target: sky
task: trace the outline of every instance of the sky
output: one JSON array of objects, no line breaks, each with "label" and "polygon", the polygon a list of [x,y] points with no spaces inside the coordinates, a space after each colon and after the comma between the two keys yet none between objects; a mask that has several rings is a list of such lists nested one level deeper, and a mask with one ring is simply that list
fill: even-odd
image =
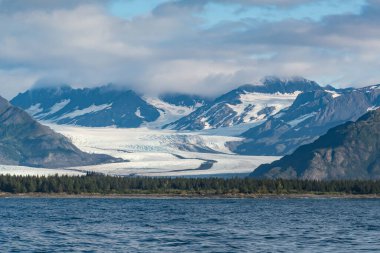
[{"label": "sky", "polygon": [[220,94],[245,83],[259,83],[263,77],[275,75],[281,77],[301,76],[318,82],[323,85],[331,84],[337,87],[365,86],[380,82],[380,0],[143,0],[0,0],[0,95],[11,98],[18,93],[39,85],[55,85],[68,84],[74,87],[91,87],[111,83],[131,88],[143,93],[180,92],[208,95]]}]

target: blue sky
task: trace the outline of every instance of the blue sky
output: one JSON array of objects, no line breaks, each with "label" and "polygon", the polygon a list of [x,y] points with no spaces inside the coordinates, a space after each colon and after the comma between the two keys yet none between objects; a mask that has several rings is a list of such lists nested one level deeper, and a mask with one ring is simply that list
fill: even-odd
[{"label": "blue sky", "polygon": [[143,15],[148,15],[157,7],[161,4],[168,2],[167,0],[150,0],[146,1],[136,0],[116,0],[110,2],[107,7],[112,15],[123,18],[127,19],[131,19],[131,18]]},{"label": "blue sky", "polygon": [[216,25],[223,22],[238,21],[246,19],[255,19],[259,21],[276,22],[288,19],[298,19],[296,20],[309,19],[315,21],[319,21],[324,17],[330,15],[338,15],[344,13],[360,13],[361,9],[364,5],[366,1],[356,0],[342,0],[334,1],[329,0],[325,1],[316,1],[303,4],[288,8],[280,8],[272,5],[264,6],[254,6],[254,5],[247,7],[237,3],[225,4],[211,3],[206,6],[204,13],[200,14],[206,21],[208,26]]},{"label": "blue sky", "polygon": [[244,83],[259,83],[261,78],[268,75],[276,75],[281,77],[300,76],[325,84],[332,84],[339,87],[368,85],[380,82],[380,61],[377,57],[380,53],[380,0],[184,0],[54,0],[0,0],[0,82],[7,98],[36,84],[52,84],[67,83],[78,87],[99,85],[112,82],[144,92],[180,91],[190,93],[219,94]]},{"label": "blue sky", "polygon": [[[203,4],[202,10],[198,13],[193,14],[200,17],[204,20],[204,27],[211,27],[226,22],[238,22],[247,19],[254,19],[260,21],[274,22],[286,19],[309,19],[315,21],[320,21],[326,16],[344,14],[348,13],[359,14],[366,4],[366,0],[326,0],[320,1],[309,1],[302,4],[285,7],[273,4],[263,5],[257,5],[253,4],[249,5],[240,3],[237,1],[224,2],[212,1]],[[108,3],[108,8],[111,14],[121,18],[130,19],[136,17],[150,14],[154,9],[163,4],[168,3],[174,3],[177,1],[159,0],[151,0],[147,1],[135,0],[115,0]],[[201,0],[200,2],[205,2]]]}]

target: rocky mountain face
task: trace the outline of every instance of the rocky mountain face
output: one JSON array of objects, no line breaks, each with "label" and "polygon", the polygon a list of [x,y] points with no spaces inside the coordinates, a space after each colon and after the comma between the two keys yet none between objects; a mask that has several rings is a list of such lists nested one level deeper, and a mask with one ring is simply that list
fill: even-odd
[{"label": "rocky mountain face", "polygon": [[263,178],[293,178],[317,180],[348,179],[380,179],[380,109],[369,112],[360,118],[355,122],[349,122],[331,129],[325,134],[312,143],[299,147],[293,154],[285,156],[281,159],[270,164],[260,165],[251,175],[252,177]]},{"label": "rocky mountain face", "polygon": [[10,101],[12,104],[25,110],[36,119],[60,124],[76,125],[90,127],[104,127],[111,126],[123,128],[134,128],[146,125],[150,125],[159,128],[190,113],[199,107],[204,105],[208,102],[206,98],[198,96],[179,94],[164,94],[157,98],[151,97],[142,97],[133,91],[109,85],[95,88],[74,89],[69,86],[36,88],[20,94]]},{"label": "rocky mountain face", "polygon": [[53,122],[60,124],[68,124],[92,127],[99,127],[112,126],[129,128],[138,127],[146,122],[152,122],[159,118],[160,114],[157,108],[149,104],[133,91],[129,90],[123,90],[110,86],[106,86],[95,88],[73,89],[67,85],[62,87],[32,89],[20,94],[10,101],[12,104],[25,110],[36,119]]},{"label": "rocky mountain face", "polygon": [[192,108],[196,108],[207,105],[208,104],[212,102],[212,99],[207,97],[197,96],[199,95],[193,95],[177,93],[167,93],[159,95],[159,99],[162,100],[162,101],[172,105],[185,107]]},{"label": "rocky mountain face", "polygon": [[317,83],[301,78],[295,78],[287,80],[282,80],[275,77],[265,78],[262,85],[244,85],[217,98],[212,102],[205,105],[199,108],[192,113],[180,119],[165,126],[167,128],[178,130],[201,130],[225,127],[230,127],[242,124],[256,124],[264,121],[269,117],[276,114],[281,110],[290,106],[299,94],[305,92],[310,91],[323,90]]},{"label": "rocky mountain face", "polygon": [[76,147],[65,137],[44,126],[37,122],[21,109],[11,105],[8,101],[0,97],[0,164],[9,165],[19,165],[37,167],[55,168],[87,165],[114,162],[119,160],[106,155],[100,155],[90,154],[83,152]]},{"label": "rocky mountain face", "polygon": [[291,153],[299,146],[311,142],[320,136],[324,134],[331,128],[349,121],[354,121],[367,112],[380,106],[380,85],[356,89],[334,90],[317,90],[300,94],[291,106],[270,117],[262,124],[252,128],[242,135],[247,139],[241,143],[230,143],[231,148],[237,153],[251,155],[283,155]]}]

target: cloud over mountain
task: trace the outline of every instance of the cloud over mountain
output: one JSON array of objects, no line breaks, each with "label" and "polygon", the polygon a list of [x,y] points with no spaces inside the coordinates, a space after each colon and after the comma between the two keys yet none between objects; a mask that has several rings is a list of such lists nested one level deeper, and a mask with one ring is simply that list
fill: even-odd
[{"label": "cloud over mountain", "polygon": [[[253,83],[264,76],[274,74],[282,76],[299,75],[324,83],[335,83],[342,86],[352,85],[359,86],[380,81],[379,71],[380,63],[377,56],[380,52],[380,33],[378,26],[380,19],[380,1],[323,1],[294,0],[282,1],[241,0],[237,1],[153,1],[149,4],[135,1],[57,1],[35,0],[28,1],[2,0],[0,6],[0,81],[6,96],[10,97],[36,83],[68,83],[78,87],[103,84],[111,82],[146,92],[155,92],[165,90],[209,94],[221,93],[244,83]],[[228,13],[221,18],[220,12]]]}]

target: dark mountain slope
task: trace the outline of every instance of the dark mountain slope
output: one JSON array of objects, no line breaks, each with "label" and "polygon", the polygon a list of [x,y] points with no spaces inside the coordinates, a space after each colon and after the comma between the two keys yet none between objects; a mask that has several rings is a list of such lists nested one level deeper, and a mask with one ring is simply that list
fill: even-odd
[{"label": "dark mountain slope", "polygon": [[32,89],[20,94],[10,101],[12,104],[26,110],[36,119],[50,121],[59,124],[68,124],[92,127],[99,127],[112,126],[130,128],[137,127],[146,122],[151,122],[157,119],[160,115],[159,111],[153,106],[149,104],[133,91],[120,89],[109,85],[95,88],[73,89],[68,86],[45,88]]},{"label": "dark mountain slope", "polygon": [[0,164],[9,165],[23,165],[27,166],[52,168],[76,166],[90,165],[108,162],[113,162],[118,160],[106,155],[100,155],[90,154],[83,152],[76,147],[65,137],[44,126],[37,122],[21,109],[11,105],[8,101],[0,97]]},{"label": "dark mountain slope", "polygon": [[212,100],[211,98],[199,96],[197,95],[193,95],[178,93],[167,93],[159,95],[159,99],[160,99],[165,102],[176,106],[195,107],[197,107],[209,104]]},{"label": "dark mountain slope", "polygon": [[324,135],[319,138],[314,142],[300,147],[292,154],[270,164],[260,165],[251,175],[252,177],[277,178],[294,178],[320,180],[343,179],[380,179],[380,109],[369,112],[363,116],[356,122],[349,122],[331,129]]}]

